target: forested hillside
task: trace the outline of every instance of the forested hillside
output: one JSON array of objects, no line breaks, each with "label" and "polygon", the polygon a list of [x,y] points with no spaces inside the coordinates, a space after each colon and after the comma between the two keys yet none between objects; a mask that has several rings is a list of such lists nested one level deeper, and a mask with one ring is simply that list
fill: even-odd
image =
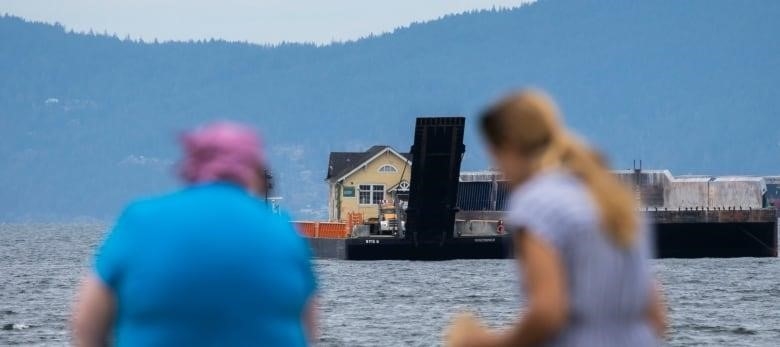
[{"label": "forested hillside", "polygon": [[780,91],[776,85],[780,78],[780,2],[696,1],[542,1],[512,10],[486,11],[455,15],[355,41],[321,46],[290,44],[272,47],[219,41],[197,42],[135,42],[107,35],[69,33],[58,25],[30,23],[8,15],[0,19],[0,220],[57,220],[84,217],[109,218],[131,198],[175,188],[176,135],[189,127],[212,119],[232,119],[252,123],[262,130],[285,204],[298,219],[321,217],[326,204],[325,175],[328,151],[364,150],[374,144],[389,144],[406,151],[411,144],[414,118],[423,115],[466,115],[470,120],[464,169],[481,169],[488,166],[472,121],[483,105],[510,89],[530,85],[546,88],[558,99],[569,123],[608,154],[615,167],[630,167],[632,159],[642,159],[647,167],[672,169],[676,174],[780,174]]}]

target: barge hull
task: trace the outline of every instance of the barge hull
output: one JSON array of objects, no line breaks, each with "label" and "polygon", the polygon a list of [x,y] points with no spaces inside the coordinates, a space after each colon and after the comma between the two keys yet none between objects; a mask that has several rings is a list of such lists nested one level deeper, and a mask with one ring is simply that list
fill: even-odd
[{"label": "barge hull", "polygon": [[678,224],[666,224],[659,226],[656,232],[657,258],[723,258],[746,257],[777,257],[778,253],[777,246],[777,231],[775,223],[733,223],[701,224],[682,223]]},{"label": "barge hull", "polygon": [[415,244],[407,240],[387,238],[357,238],[341,239],[309,238],[310,243],[315,256],[319,258],[350,260],[441,260],[464,259],[501,259],[511,257],[511,237],[505,236],[491,236],[489,237],[469,237],[450,239],[446,244],[424,243]]},{"label": "barge hull", "polygon": [[771,207],[765,209],[739,210],[729,210],[647,211],[648,216],[655,222],[655,233],[656,253],[659,258],[697,258],[778,257],[778,226],[777,211]]},{"label": "barge hull", "polygon": [[[658,258],[720,258],[743,257],[778,257],[778,222],[776,209],[761,209],[749,211],[647,211],[648,217],[654,221],[655,237],[655,253]],[[411,240],[379,237],[335,239],[321,238],[309,238],[315,256],[321,258],[353,260],[438,260],[461,259],[492,259],[512,257],[512,237],[505,235],[473,237],[457,237],[447,238],[443,243],[425,242],[416,244]]]}]

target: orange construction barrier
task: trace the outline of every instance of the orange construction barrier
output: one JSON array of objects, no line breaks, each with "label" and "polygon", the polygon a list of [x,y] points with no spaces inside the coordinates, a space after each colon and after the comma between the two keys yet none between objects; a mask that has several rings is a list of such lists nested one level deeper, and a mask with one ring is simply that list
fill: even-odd
[{"label": "orange construction barrier", "polygon": [[363,223],[363,215],[362,213],[354,212],[349,212],[348,214],[347,225],[347,229],[346,231],[348,235],[350,234],[354,227],[354,226],[359,225]]},{"label": "orange construction barrier", "polygon": [[320,222],[318,230],[317,237],[322,238],[343,238],[347,237],[347,224],[343,223]]},{"label": "orange construction barrier", "polygon": [[292,223],[302,236],[309,238],[345,238],[349,235],[346,223],[330,222],[312,222],[296,221]]},{"label": "orange construction barrier", "polygon": [[292,222],[301,235],[307,237],[311,238],[316,237],[317,233],[317,223],[313,222]]}]

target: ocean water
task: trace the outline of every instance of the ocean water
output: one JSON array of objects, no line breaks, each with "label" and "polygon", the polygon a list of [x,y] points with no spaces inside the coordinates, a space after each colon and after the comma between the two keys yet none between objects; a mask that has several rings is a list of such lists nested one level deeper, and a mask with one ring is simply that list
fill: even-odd
[{"label": "ocean water", "polygon": [[[493,327],[507,326],[521,313],[524,305],[520,298],[517,273],[512,260],[480,260],[433,262],[414,262],[396,261],[360,262],[317,260],[316,265],[321,284],[321,346],[440,346],[441,332],[454,313],[465,310],[473,311]],[[741,259],[656,260],[653,265],[665,289],[670,308],[671,330],[668,342],[669,346],[778,346],[780,339],[780,259]],[[91,253],[106,229],[101,225],[47,224],[0,224],[0,345],[60,346],[69,344],[68,319],[70,308],[78,281],[88,268]]]}]

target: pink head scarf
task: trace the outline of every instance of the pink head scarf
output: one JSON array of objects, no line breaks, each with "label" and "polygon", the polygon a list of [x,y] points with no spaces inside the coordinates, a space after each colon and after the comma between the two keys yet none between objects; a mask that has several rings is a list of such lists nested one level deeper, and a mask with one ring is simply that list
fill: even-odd
[{"label": "pink head scarf", "polygon": [[184,157],[180,165],[180,175],[184,181],[191,184],[225,180],[238,184],[248,189],[263,166],[264,158],[259,137],[251,128],[240,124],[228,122],[217,122],[196,129],[183,135],[181,141],[184,152]]}]

